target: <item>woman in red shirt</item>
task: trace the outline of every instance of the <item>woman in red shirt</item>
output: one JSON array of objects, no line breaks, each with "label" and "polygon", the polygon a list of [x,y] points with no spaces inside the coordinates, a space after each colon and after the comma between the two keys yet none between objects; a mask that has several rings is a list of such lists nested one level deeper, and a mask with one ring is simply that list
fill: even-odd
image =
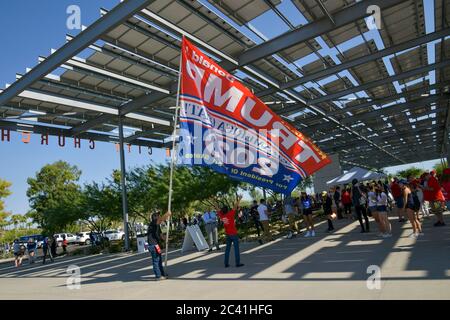
[{"label": "woman in red shirt", "polygon": [[443,170],[442,181],[441,183],[446,203],[446,206],[447,210],[450,210],[450,168],[447,168]]},{"label": "woman in red shirt", "polygon": [[427,182],[427,190],[429,191],[430,203],[430,209],[431,213],[435,214],[437,218],[437,222],[433,225],[437,227],[441,226],[445,226],[443,218],[443,214],[445,203],[445,198],[442,192],[441,186],[435,176],[435,171],[431,171],[433,172],[428,173],[425,178]]},{"label": "woman in red shirt", "polygon": [[350,189],[348,188],[342,193],[341,198],[342,204],[344,208],[344,214],[348,220],[351,216],[351,206],[352,202],[350,194]]}]

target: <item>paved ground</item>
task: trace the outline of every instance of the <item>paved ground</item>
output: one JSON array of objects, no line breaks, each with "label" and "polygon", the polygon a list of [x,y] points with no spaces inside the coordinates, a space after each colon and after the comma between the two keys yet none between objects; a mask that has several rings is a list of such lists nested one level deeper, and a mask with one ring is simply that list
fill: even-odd
[{"label": "paved ground", "polygon": [[[325,224],[319,225],[317,238],[280,239],[261,246],[254,243],[241,244],[243,268],[223,268],[223,252],[203,253],[194,252],[182,255],[177,251],[170,253],[169,266],[170,280],[154,282],[150,259],[147,254],[123,254],[62,258],[52,264],[27,266],[19,269],[5,265],[0,266],[0,299],[86,299],[90,298],[109,299],[318,299],[450,299],[450,227],[432,227],[432,220],[424,220],[425,235],[417,240],[407,237],[411,234],[410,223],[399,223],[393,219],[394,237],[386,239],[378,238],[375,233],[360,234],[357,222],[340,221],[336,222],[339,229],[333,234],[324,233]],[[69,275],[65,272],[70,264],[80,266],[82,276],[80,289],[68,290],[66,283]],[[368,277],[367,268],[371,265],[381,266],[381,289],[368,290],[366,282]]]}]

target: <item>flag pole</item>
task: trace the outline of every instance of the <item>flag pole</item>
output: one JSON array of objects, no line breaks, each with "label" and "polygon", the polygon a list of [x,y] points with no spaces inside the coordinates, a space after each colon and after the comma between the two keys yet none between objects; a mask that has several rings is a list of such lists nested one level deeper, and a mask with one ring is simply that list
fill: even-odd
[{"label": "flag pole", "polygon": [[[180,91],[181,85],[182,55],[182,51],[180,51],[179,70],[178,78],[178,82],[175,112],[174,121],[172,138],[172,142],[170,170],[169,188],[168,203],[168,212],[171,212],[172,196],[173,191],[172,189],[173,183],[173,179],[174,165],[176,154],[175,150],[176,144],[176,132],[178,119],[179,101]],[[171,223],[171,215],[168,221],[168,225],[166,234],[165,245],[165,261],[164,265],[167,270],[168,257],[168,253],[169,235]]]}]

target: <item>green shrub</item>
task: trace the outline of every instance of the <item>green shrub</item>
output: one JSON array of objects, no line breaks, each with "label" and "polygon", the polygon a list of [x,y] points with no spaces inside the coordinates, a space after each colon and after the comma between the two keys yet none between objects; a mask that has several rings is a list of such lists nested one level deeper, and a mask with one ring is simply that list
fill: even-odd
[{"label": "green shrub", "polygon": [[106,250],[110,253],[118,253],[123,252],[124,246],[124,245],[123,241],[116,241],[118,242],[111,243],[108,249]]}]

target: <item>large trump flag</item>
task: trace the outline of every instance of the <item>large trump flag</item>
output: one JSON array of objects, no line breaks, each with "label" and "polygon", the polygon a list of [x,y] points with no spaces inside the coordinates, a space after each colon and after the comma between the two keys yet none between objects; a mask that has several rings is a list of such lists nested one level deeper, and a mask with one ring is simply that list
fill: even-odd
[{"label": "large trump flag", "polygon": [[306,137],[277,115],[232,75],[223,69],[183,37],[182,48],[180,104],[179,159],[183,164],[208,166],[217,171],[228,175],[233,178],[286,194],[291,193],[301,180],[329,163],[329,158]]}]

